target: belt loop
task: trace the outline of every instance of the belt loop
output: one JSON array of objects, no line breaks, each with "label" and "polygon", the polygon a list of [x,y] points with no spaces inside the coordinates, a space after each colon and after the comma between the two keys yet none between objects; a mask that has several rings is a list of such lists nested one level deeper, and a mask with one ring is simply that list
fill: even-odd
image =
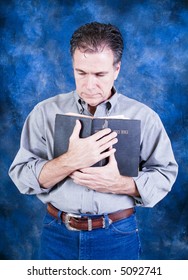
[{"label": "belt loop", "polygon": [[103,228],[108,229],[110,225],[112,222],[113,221],[109,218],[107,213],[104,213],[103,224]]},{"label": "belt loop", "polygon": [[62,211],[60,209],[58,212],[58,217],[57,221],[58,219],[58,224],[61,224],[62,222]]}]

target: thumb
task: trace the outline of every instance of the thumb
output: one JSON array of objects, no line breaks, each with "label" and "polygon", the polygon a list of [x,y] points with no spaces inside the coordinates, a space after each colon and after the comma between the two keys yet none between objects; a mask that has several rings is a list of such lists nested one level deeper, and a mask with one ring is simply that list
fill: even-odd
[{"label": "thumb", "polygon": [[81,122],[78,120],[76,120],[76,124],[75,125],[72,133],[71,138],[79,138],[79,136],[81,128]]},{"label": "thumb", "polygon": [[113,148],[109,149],[112,151],[113,149],[113,151],[109,157],[109,163],[117,162],[115,156],[115,152],[117,151]]}]

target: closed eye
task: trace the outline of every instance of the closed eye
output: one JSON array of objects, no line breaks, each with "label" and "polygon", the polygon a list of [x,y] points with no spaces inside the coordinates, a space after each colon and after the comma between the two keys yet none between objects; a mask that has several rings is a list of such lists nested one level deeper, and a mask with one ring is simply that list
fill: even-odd
[{"label": "closed eye", "polygon": [[[95,75],[97,77],[103,77],[107,75],[109,73],[107,72],[97,72],[92,74]],[[75,69],[78,75],[83,76],[84,76],[88,74],[82,70],[78,69]]]},{"label": "closed eye", "polygon": [[94,74],[98,77],[103,77],[107,75],[109,73],[107,72],[99,72]]},{"label": "closed eye", "polygon": [[103,77],[107,74],[103,73],[96,73],[96,76],[99,77]]},{"label": "closed eye", "polygon": [[82,76],[86,75],[87,74],[83,71],[77,71],[78,74]]}]

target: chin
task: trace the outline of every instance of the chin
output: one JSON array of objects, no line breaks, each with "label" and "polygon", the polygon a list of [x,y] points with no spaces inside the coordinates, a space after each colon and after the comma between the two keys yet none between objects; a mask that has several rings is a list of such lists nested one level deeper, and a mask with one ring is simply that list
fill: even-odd
[{"label": "chin", "polygon": [[104,101],[99,101],[91,102],[91,100],[86,100],[86,103],[91,106],[94,107],[98,106],[99,104],[103,102]]}]

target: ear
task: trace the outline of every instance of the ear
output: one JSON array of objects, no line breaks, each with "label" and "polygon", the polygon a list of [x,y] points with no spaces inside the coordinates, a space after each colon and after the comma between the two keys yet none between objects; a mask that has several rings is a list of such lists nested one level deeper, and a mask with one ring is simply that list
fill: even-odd
[{"label": "ear", "polygon": [[114,80],[116,80],[119,74],[121,66],[121,62],[119,62],[115,64],[114,67],[115,70],[114,75]]}]

